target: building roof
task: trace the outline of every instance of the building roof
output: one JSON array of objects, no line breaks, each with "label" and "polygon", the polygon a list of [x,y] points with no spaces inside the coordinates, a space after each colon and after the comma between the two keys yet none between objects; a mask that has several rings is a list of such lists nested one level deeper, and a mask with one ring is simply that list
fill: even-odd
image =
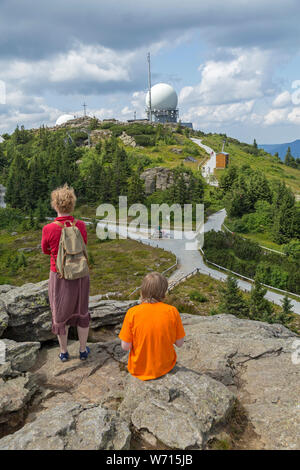
[{"label": "building roof", "polygon": [[224,152],[220,152],[216,155],[222,154],[226,156],[229,156],[229,153],[222,151]]}]

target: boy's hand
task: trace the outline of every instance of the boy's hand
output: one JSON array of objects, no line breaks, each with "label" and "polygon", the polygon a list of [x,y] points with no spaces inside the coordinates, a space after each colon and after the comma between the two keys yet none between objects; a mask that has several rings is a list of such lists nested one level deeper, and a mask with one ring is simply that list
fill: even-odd
[{"label": "boy's hand", "polygon": [[180,348],[180,346],[181,348],[184,342],[184,337],[180,339],[178,339],[175,341],[175,345]]},{"label": "boy's hand", "polygon": [[121,340],[121,346],[124,351],[130,351],[132,347],[132,343],[124,342],[126,341]]}]

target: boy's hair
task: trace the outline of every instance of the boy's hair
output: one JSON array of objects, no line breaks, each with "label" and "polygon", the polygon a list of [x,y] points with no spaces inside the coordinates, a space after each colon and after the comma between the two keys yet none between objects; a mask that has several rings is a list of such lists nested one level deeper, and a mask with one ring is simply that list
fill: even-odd
[{"label": "boy's hair", "polygon": [[54,190],[51,194],[51,205],[54,209],[59,211],[59,212],[64,214],[71,213],[74,209],[76,202],[76,198],[75,193],[73,188],[65,184],[65,185]]},{"label": "boy's hair", "polygon": [[166,293],[168,289],[168,281],[164,276],[157,272],[153,272],[146,275],[143,280],[141,288],[141,301],[150,303],[161,302],[165,297]]}]

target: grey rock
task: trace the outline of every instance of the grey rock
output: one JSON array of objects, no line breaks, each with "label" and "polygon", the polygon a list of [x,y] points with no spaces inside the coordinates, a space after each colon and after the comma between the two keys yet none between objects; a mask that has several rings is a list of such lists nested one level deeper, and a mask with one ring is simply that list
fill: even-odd
[{"label": "grey rock", "polygon": [[5,344],[6,354],[6,361],[10,362],[12,369],[22,372],[27,372],[35,364],[40,346],[40,342],[24,342],[18,343],[12,340],[2,339],[3,343]]},{"label": "grey rock", "polygon": [[68,449],[95,450],[128,450],[130,445],[131,433],[126,422],[119,418],[115,411],[105,409],[99,406],[82,411],[77,419],[75,436],[68,444]]},{"label": "grey rock", "polygon": [[171,151],[176,154],[181,154],[183,153],[183,149],[181,148],[172,148]]},{"label": "grey rock", "polygon": [[7,292],[12,289],[16,287],[8,284],[1,284],[0,287],[0,295]]},{"label": "grey rock", "polygon": [[156,167],[154,168],[150,168],[146,170],[140,175],[141,179],[145,182],[145,193],[150,194],[158,190],[164,190],[170,187],[174,182],[173,171],[169,169],[162,167]]},{"label": "grey rock", "polygon": [[41,414],[39,416],[34,422],[27,424],[20,430],[12,434],[0,439],[0,450],[63,450],[65,447],[65,436],[75,428],[75,416],[81,411],[81,406],[76,403],[65,403]]},{"label": "grey rock", "polygon": [[94,296],[90,297],[89,308],[91,315],[91,328],[97,328],[108,325],[116,325],[122,321],[128,309],[132,307],[137,304],[137,301],[128,301],[108,300],[104,300],[102,296]]},{"label": "grey rock", "polygon": [[6,334],[7,337],[18,341],[44,341],[55,338],[51,331],[51,314],[48,297],[48,280],[33,284],[26,284],[20,287],[17,287],[0,296],[0,317],[3,312],[7,314],[9,318],[8,327]]},{"label": "grey rock", "polygon": [[7,329],[9,321],[9,318],[5,308],[4,302],[3,302],[0,297],[0,338],[1,338],[5,330]]},{"label": "grey rock", "polygon": [[123,131],[121,135],[119,137],[122,141],[124,144],[124,145],[133,147],[133,148],[137,146],[136,142],[134,138],[134,137],[127,135],[125,131]]},{"label": "grey rock", "polygon": [[78,403],[74,402],[68,402],[57,406],[40,414],[35,421],[27,424],[20,430],[13,434],[0,439],[0,450],[61,450],[65,449],[72,450],[115,450],[128,449],[131,435],[130,431],[126,423],[120,419],[116,412],[102,408],[98,406],[85,409]]},{"label": "grey rock", "polygon": [[37,386],[35,377],[31,374],[27,373],[27,374],[16,377],[9,380],[0,382],[0,424],[7,423],[9,424],[12,414],[14,415],[18,412],[22,413],[24,408],[36,391],[38,387]]},{"label": "grey rock", "polygon": [[225,422],[229,417],[235,402],[235,398],[232,392],[222,384],[205,375],[198,374],[191,370],[176,366],[172,372],[156,380],[143,382],[136,378],[130,376],[125,392],[124,399],[119,407],[119,411],[122,417],[133,424],[137,431],[147,430],[159,442],[173,449],[204,448],[208,440],[213,434],[217,425]]},{"label": "grey rock", "polygon": [[0,381],[3,380],[3,382],[2,383],[8,379],[17,377],[17,376],[21,375],[20,372],[17,371],[12,369],[11,364],[10,362],[5,362],[2,364],[0,364]]},{"label": "grey rock", "polygon": [[267,449],[300,449],[300,416],[299,412],[300,370],[299,365],[293,364],[292,355],[294,341],[300,341],[297,335],[281,325],[273,325],[257,321],[243,320],[230,315],[219,315],[211,317],[200,317],[189,315],[183,315],[183,321],[187,337],[184,345],[179,354],[179,363],[200,373],[205,373],[231,387],[235,392],[240,402],[247,412],[249,421],[258,437],[258,442],[254,445]]}]

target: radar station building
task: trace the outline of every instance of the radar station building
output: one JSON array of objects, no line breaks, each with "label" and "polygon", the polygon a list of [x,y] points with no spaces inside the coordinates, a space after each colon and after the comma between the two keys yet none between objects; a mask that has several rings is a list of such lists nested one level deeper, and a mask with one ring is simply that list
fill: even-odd
[{"label": "radar station building", "polygon": [[[146,110],[148,121],[152,122],[163,123],[177,123],[178,121],[179,111],[177,107],[178,101],[177,93],[171,85],[164,83],[159,83],[151,87],[151,94],[148,90],[146,97]],[[186,127],[193,128],[192,123],[181,123],[181,125]]]}]

